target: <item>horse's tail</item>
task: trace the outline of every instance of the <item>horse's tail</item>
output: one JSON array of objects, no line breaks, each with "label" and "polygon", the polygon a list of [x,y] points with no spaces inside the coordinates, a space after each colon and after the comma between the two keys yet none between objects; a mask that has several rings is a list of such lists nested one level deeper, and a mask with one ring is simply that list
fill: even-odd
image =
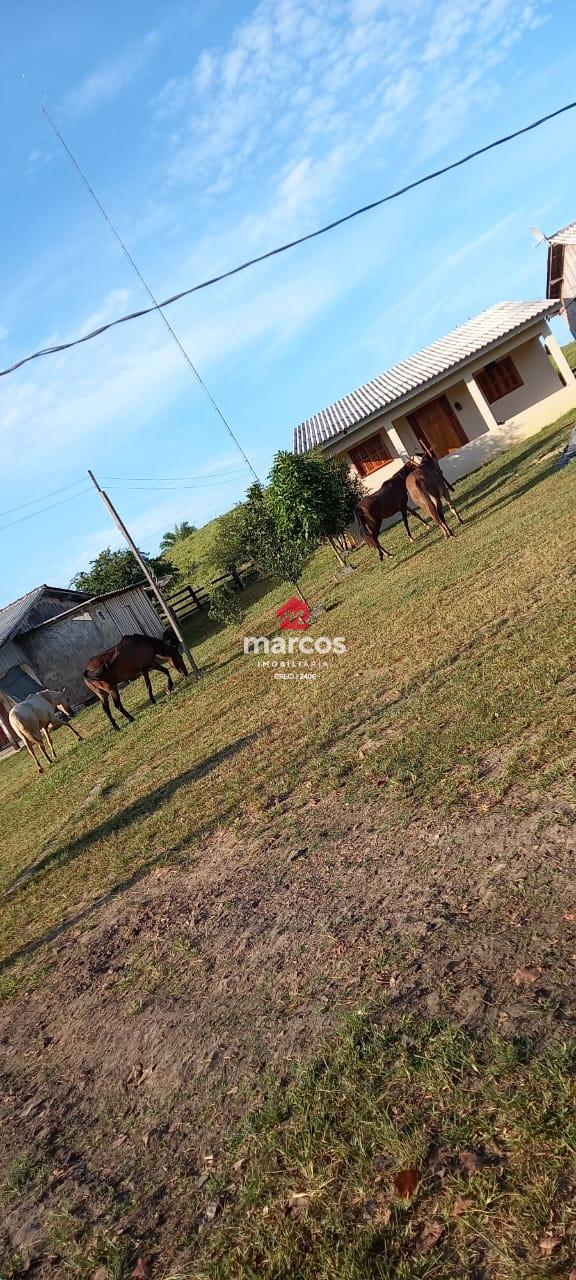
[{"label": "horse's tail", "polygon": [[367,526],[361,504],[355,508],[354,515],[362,537],[367,544],[378,550],[378,545],[373,533]]}]

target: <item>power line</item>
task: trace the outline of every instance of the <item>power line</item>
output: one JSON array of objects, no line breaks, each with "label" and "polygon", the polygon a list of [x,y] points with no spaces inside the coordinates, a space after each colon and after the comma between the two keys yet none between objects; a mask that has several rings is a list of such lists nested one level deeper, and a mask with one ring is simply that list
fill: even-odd
[{"label": "power line", "polygon": [[242,477],[239,476],[220,481],[211,481],[205,484],[187,484],[167,486],[120,485],[116,484],[108,485],[108,488],[113,491],[134,492],[140,491],[158,493],[177,493],[181,491],[188,491],[192,490],[196,491],[211,488],[220,488],[235,484],[242,483]]},{"label": "power line", "polygon": [[85,494],[90,491],[91,486],[87,486],[75,494],[74,494],[55,503],[53,503],[36,511],[0,526],[0,532],[23,522],[41,515],[53,509],[73,500]]},{"label": "power line", "polygon": [[49,124],[69,158],[129,263],[153,304],[152,310],[157,310],[167,330],[195,378],[223,424],[228,434],[244,460],[255,481],[259,484],[259,478],[252,464],[226,417],[164,312],[143,274],[113,223],[109,215],[43,103],[41,109]]},{"label": "power line", "polygon": [[[575,100],[540,118],[469,153],[455,161],[425,175],[306,234],[243,262],[219,274],[206,279],[149,307],[125,314],[73,340],[60,344],[39,349],[0,371],[0,377],[6,376],[35,359],[65,351],[92,340],[115,327],[158,311],[162,314],[163,309],[186,297],[217,284],[246,270],[257,264],[287,251],[324,234],[423,185],[432,181],[511,141],[540,127],[551,120],[576,108]],[[75,166],[80,169],[56,128],[52,125]],[[83,175],[81,175],[109,223],[109,218]],[[163,316],[165,324],[170,328],[168,320]],[[117,239],[122,243],[117,232],[113,229]],[[146,285],[150,297],[154,296]],[[125,254],[130,256],[122,244]]]},{"label": "power line", "polygon": [[12,513],[37,504],[39,502],[75,487],[86,482],[82,477],[81,479],[51,491],[25,503],[15,506],[0,513],[0,518]]},{"label": "power line", "polygon": [[[115,481],[173,483],[202,481],[206,479],[214,479],[218,480],[222,477],[241,475],[243,472],[243,468],[235,467],[214,473],[201,473],[197,475],[187,476],[160,477],[154,476],[137,477],[112,475],[101,476],[108,481]],[[262,465],[272,460],[273,455],[263,460]]]}]

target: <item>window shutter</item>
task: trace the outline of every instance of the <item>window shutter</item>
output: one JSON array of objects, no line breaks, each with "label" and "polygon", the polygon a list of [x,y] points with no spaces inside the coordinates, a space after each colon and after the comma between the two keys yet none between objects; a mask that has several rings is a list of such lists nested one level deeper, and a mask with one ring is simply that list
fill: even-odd
[{"label": "window shutter", "polygon": [[488,403],[492,404],[523,385],[523,381],[514,362],[511,357],[505,357],[500,360],[492,361],[481,371],[476,376],[476,380]]},{"label": "window shutter", "polygon": [[349,451],[349,456],[361,477],[365,476],[378,469],[390,461],[392,456],[381,434],[377,433]]}]

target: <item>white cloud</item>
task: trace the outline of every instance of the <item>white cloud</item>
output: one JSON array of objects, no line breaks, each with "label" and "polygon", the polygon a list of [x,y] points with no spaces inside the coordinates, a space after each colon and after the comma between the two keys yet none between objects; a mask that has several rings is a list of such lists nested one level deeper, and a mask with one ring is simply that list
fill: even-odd
[{"label": "white cloud", "polygon": [[389,164],[389,149],[395,134],[407,157],[432,154],[448,144],[465,129],[470,117],[490,105],[503,88],[502,68],[515,43],[547,16],[547,0],[412,0],[408,6],[397,0],[292,0],[262,1],[233,32],[227,46],[203,49],[189,76],[169,80],[152,104],[153,120],[172,123],[167,146],[167,170],[174,186],[192,184],[196,201],[216,201],[226,194],[233,203],[248,202],[254,193],[262,211],[254,222],[273,230],[284,222],[297,226],[299,217],[332,205],[336,190],[350,188],[356,176],[363,187]]},{"label": "white cloud", "polygon": [[138,77],[151,56],[158,41],[158,33],[152,30],[138,43],[116,58],[105,63],[89,74],[76,86],[69,93],[63,103],[63,108],[69,115],[78,116],[88,114],[116,98],[121,93]]},{"label": "white cloud", "polygon": [[33,149],[28,155],[26,167],[25,171],[26,177],[31,178],[35,176],[39,171],[47,166],[52,161],[52,153],[47,151],[43,151],[39,149]]}]

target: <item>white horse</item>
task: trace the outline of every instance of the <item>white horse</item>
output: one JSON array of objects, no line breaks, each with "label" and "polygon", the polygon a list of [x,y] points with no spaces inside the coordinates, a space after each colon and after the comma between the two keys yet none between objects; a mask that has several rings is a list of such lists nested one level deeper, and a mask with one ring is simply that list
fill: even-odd
[{"label": "white horse", "polygon": [[[9,713],[9,720],[12,727],[19,736],[27,750],[34,760],[39,772],[43,773],[43,768],[37,759],[32,744],[38,744],[50,764],[51,758],[46,748],[44,738],[52,750],[52,759],[56,761],[56,755],[49,731],[50,727],[66,726],[82,741],[82,736],[68,719],[72,716],[72,708],[63,690],[44,690],[31,694],[23,701],[12,707]],[[64,713],[67,718],[63,718],[58,712]]]}]

